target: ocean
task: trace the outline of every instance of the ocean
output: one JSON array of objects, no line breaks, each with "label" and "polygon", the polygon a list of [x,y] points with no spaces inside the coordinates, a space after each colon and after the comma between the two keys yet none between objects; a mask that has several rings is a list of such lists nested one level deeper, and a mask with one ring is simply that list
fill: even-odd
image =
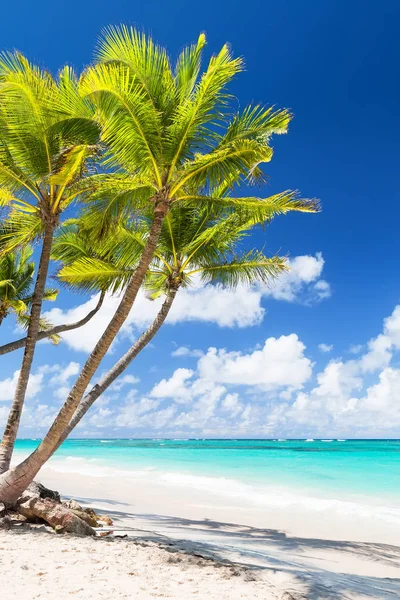
[{"label": "ocean", "polygon": [[[56,471],[85,474],[94,477],[121,477],[193,488],[235,498],[244,498],[257,506],[284,506],[298,504],[323,510],[331,508],[348,513],[364,511],[365,515],[378,516],[386,521],[400,523],[400,440],[283,440],[137,439],[72,439],[66,441],[51,460],[49,466]],[[31,452],[40,440],[17,440],[15,455],[17,460]]]}]

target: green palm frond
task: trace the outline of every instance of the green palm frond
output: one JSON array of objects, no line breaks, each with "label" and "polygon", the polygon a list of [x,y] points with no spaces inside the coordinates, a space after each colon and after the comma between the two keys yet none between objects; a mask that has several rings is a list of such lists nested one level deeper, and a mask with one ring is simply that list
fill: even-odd
[{"label": "green palm frond", "polygon": [[163,113],[171,111],[171,102],[175,94],[175,82],[166,50],[153,42],[151,37],[130,27],[123,26],[117,27],[110,27],[105,30],[98,44],[96,55],[99,62],[122,64],[128,68],[134,85],[138,86],[153,105],[156,111]]},{"label": "green palm frond", "polygon": [[201,189],[205,186],[215,187],[221,185],[230,177],[232,172],[246,173],[250,180],[252,176],[253,169],[261,163],[270,161],[272,157],[273,152],[270,147],[251,140],[242,140],[233,142],[228,146],[216,149],[206,154],[201,154],[195,155],[194,159],[183,168],[179,176],[172,186],[171,191],[171,196],[174,197],[185,186],[189,185],[193,188]]},{"label": "green palm frond", "polygon": [[[202,33],[196,43],[182,50],[173,72],[167,52],[148,36],[132,28],[122,26],[106,29],[100,41],[97,52],[97,63],[86,70],[79,82],[72,72],[65,70],[65,100],[56,103],[58,113],[77,119],[83,114],[90,122],[93,106],[101,129],[101,145],[105,146],[103,173],[90,174],[69,185],[69,200],[77,196],[84,206],[73,228],[61,231],[54,244],[53,257],[61,263],[58,277],[64,284],[86,290],[105,289],[120,290],[134,271],[145,246],[157,201],[168,195],[169,211],[162,225],[157,247],[144,285],[151,296],[160,294],[177,281],[188,286],[194,273],[201,273],[205,282],[233,286],[252,279],[264,282],[284,269],[284,261],[278,257],[268,258],[260,253],[239,248],[254,227],[268,223],[275,217],[292,211],[315,212],[319,210],[318,200],[300,198],[296,191],[287,191],[265,198],[239,196],[238,189],[263,177],[262,165],[270,161],[273,155],[271,140],[273,135],[286,133],[292,116],[287,109],[250,105],[234,115],[228,86],[237,73],[243,70],[243,59],[234,57],[228,45],[224,45],[201,73],[201,59],[206,40]],[[72,150],[66,157],[75,157]],[[53,175],[52,183],[60,181]],[[77,89],[80,100],[75,99]]]},{"label": "green palm frond", "polygon": [[22,248],[26,245],[40,238],[43,232],[43,224],[37,213],[28,215],[25,211],[14,209],[7,219],[0,224],[0,255],[10,252],[18,248]]},{"label": "green palm frond", "polygon": [[161,175],[158,163],[161,152],[161,142],[160,135],[161,123],[159,114],[141,85],[137,85],[131,76],[129,68],[124,65],[113,63],[109,64],[100,64],[87,70],[81,82],[81,92],[94,100],[99,110],[103,125],[103,141],[112,148],[112,154],[109,155],[108,164],[118,167],[122,166],[130,172],[135,172],[139,166],[146,173],[151,174],[157,184],[161,186]]},{"label": "green palm frond", "polygon": [[[26,246],[19,250],[14,252],[9,252],[5,255],[0,257],[0,312],[8,314],[13,313],[20,322],[25,321],[29,318],[29,310],[32,302],[33,280],[35,270],[35,266],[34,262],[30,260],[33,252],[31,246]],[[45,289],[44,300],[55,300],[57,296],[58,290],[51,288]]]},{"label": "green palm frond", "polygon": [[176,108],[174,116],[167,132],[170,142],[167,146],[166,152],[167,160],[171,161],[169,169],[169,181],[174,177],[175,168],[186,162],[188,157],[191,158],[196,150],[201,148],[210,149],[214,142],[215,137],[209,125],[219,123],[223,124],[227,117],[226,108],[230,97],[226,88],[235,75],[243,69],[243,62],[241,58],[233,58],[229,45],[224,45],[218,55],[212,57],[207,69],[198,82],[194,95],[189,89],[189,93],[184,97]]},{"label": "green palm frond", "polygon": [[240,140],[253,140],[268,144],[273,134],[282,134],[287,133],[288,127],[292,116],[287,109],[275,109],[272,107],[265,107],[258,105],[250,105],[245,108],[243,112],[234,116],[225,133],[221,138],[219,144],[219,148]]},{"label": "green palm frond", "polygon": [[51,301],[55,301],[57,298],[59,291],[58,289],[52,288],[46,288],[44,292],[43,299],[44,300]]},{"label": "green palm frond", "polygon": [[202,51],[206,43],[206,38],[203,32],[199,37],[196,44],[184,48],[179,57],[175,69],[175,79],[178,96],[178,101],[181,102],[192,97],[199,76],[201,64]]},{"label": "green palm frond", "polygon": [[[6,232],[11,235],[15,228],[14,242],[7,243],[1,251],[8,251],[40,238],[45,230],[44,226],[34,225],[32,221],[38,218],[43,222],[49,213],[57,214],[68,207],[71,201],[79,198],[79,190],[73,195],[69,190],[93,172],[102,152],[100,141],[101,127],[96,118],[94,105],[80,94],[78,79],[70,67],[65,67],[56,78],[28,61],[22,54],[15,52],[0,54],[0,205],[5,211]],[[27,220],[26,226],[21,220]]]},{"label": "green palm frond", "polygon": [[[217,216],[206,207],[201,210],[176,204],[171,210],[163,225],[158,246],[143,285],[148,297],[153,299],[164,293],[172,285],[190,286],[197,273],[203,282],[233,288],[240,284],[250,285],[256,282],[267,283],[286,269],[285,260],[279,257],[268,258],[260,251],[240,251],[239,246],[243,239],[250,234],[253,227],[264,222],[265,216],[258,222],[253,214],[249,220],[247,210],[242,215],[237,210]],[[128,223],[119,225],[114,234],[103,240],[86,235],[86,231],[78,226],[70,227],[56,239],[52,256],[62,262],[58,277],[67,286],[87,291],[110,290],[114,292],[120,291],[126,284],[137,265],[146,242],[148,228],[140,223]],[[274,216],[268,213],[269,220]]]},{"label": "green palm frond", "polygon": [[[25,329],[28,329],[30,321],[30,315],[26,312],[21,312],[16,315],[17,321],[19,325]],[[39,321],[39,331],[43,332],[50,331],[55,326],[51,322],[46,319],[41,317]],[[48,335],[48,339],[50,339],[54,345],[58,345],[61,339],[61,337],[57,334]]]},{"label": "green palm frond", "polygon": [[266,198],[250,197],[234,197],[226,196],[218,198],[213,196],[195,195],[182,196],[175,201],[178,203],[184,203],[186,206],[193,205],[200,207],[208,206],[210,211],[219,209],[220,211],[224,208],[227,210],[240,210],[240,214],[246,218],[251,219],[252,214],[257,221],[267,221],[277,216],[286,214],[293,211],[297,212],[316,213],[321,209],[319,199],[300,198],[297,191],[288,190]]},{"label": "green palm frond", "polygon": [[252,250],[228,261],[220,261],[215,264],[200,266],[198,268],[188,272],[186,276],[190,277],[196,273],[200,274],[203,283],[217,283],[229,289],[235,288],[239,285],[246,285],[250,286],[257,282],[264,283],[268,283],[276,278],[288,268],[284,259],[280,257],[276,256],[268,258],[261,252],[257,250]]},{"label": "green palm frond", "polygon": [[22,322],[19,320],[23,318],[23,317],[26,313],[28,309],[28,305],[22,300],[16,298],[14,299],[8,299],[8,310],[10,310],[16,315],[17,319],[17,321]]},{"label": "green palm frond", "polygon": [[117,267],[108,261],[90,257],[84,257],[75,261],[60,268],[57,274],[58,279],[69,286],[87,292],[102,290],[108,290],[115,293],[121,290],[126,284],[132,274],[132,269],[125,269]]}]

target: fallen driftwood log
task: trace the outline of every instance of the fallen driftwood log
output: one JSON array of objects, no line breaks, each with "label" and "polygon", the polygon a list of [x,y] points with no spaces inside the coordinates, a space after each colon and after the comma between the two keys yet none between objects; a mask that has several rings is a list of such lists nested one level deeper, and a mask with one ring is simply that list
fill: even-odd
[{"label": "fallen driftwood log", "polygon": [[75,500],[62,501],[59,493],[49,489],[37,482],[33,482],[13,506],[7,507],[0,503],[0,527],[9,528],[22,522],[50,525],[57,534],[65,532],[80,535],[96,535],[95,527],[113,524],[112,520],[104,515],[97,515],[93,509],[85,509]]},{"label": "fallen driftwood log", "polygon": [[43,499],[39,497],[30,497],[19,504],[18,508],[19,512],[29,520],[31,518],[38,518],[42,519],[52,526],[56,532],[63,532],[74,533],[78,535],[96,535],[95,531],[88,523],[61,504],[51,499]]}]

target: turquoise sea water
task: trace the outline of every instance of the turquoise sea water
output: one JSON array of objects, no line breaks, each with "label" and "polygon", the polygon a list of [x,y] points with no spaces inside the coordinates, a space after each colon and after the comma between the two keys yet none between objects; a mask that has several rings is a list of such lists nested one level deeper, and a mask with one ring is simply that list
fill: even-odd
[{"label": "turquoise sea water", "polygon": [[[183,440],[73,439],[65,442],[53,458],[51,464],[53,468],[101,476],[102,469],[112,470],[124,475],[146,473],[148,477],[168,479],[177,483],[180,479],[188,485],[201,485],[208,488],[237,489],[240,484],[252,489],[271,489],[325,499],[337,499],[365,503],[376,503],[400,509],[400,440]],[[40,440],[17,440],[16,455],[27,455],[35,448]]]}]

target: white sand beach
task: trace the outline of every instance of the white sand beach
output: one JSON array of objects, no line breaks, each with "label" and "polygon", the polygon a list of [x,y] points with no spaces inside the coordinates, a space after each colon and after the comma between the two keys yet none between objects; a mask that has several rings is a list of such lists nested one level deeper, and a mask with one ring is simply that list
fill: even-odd
[{"label": "white sand beach", "polygon": [[43,469],[40,480],[66,497],[73,497],[85,506],[91,506],[110,516],[114,520],[113,536],[93,539],[51,534],[41,530],[33,532],[0,532],[0,555],[2,578],[2,600],[76,597],[85,600],[100,598],[155,598],[217,600],[248,598],[278,599],[285,600],[304,598],[311,600],[330,599],[367,600],[400,598],[400,524],[363,514],[327,506],[324,510],[300,505],[255,506],[233,497],[228,501],[223,491],[213,492],[169,481],[159,484],[131,479],[98,477],[60,471],[50,467]]}]

